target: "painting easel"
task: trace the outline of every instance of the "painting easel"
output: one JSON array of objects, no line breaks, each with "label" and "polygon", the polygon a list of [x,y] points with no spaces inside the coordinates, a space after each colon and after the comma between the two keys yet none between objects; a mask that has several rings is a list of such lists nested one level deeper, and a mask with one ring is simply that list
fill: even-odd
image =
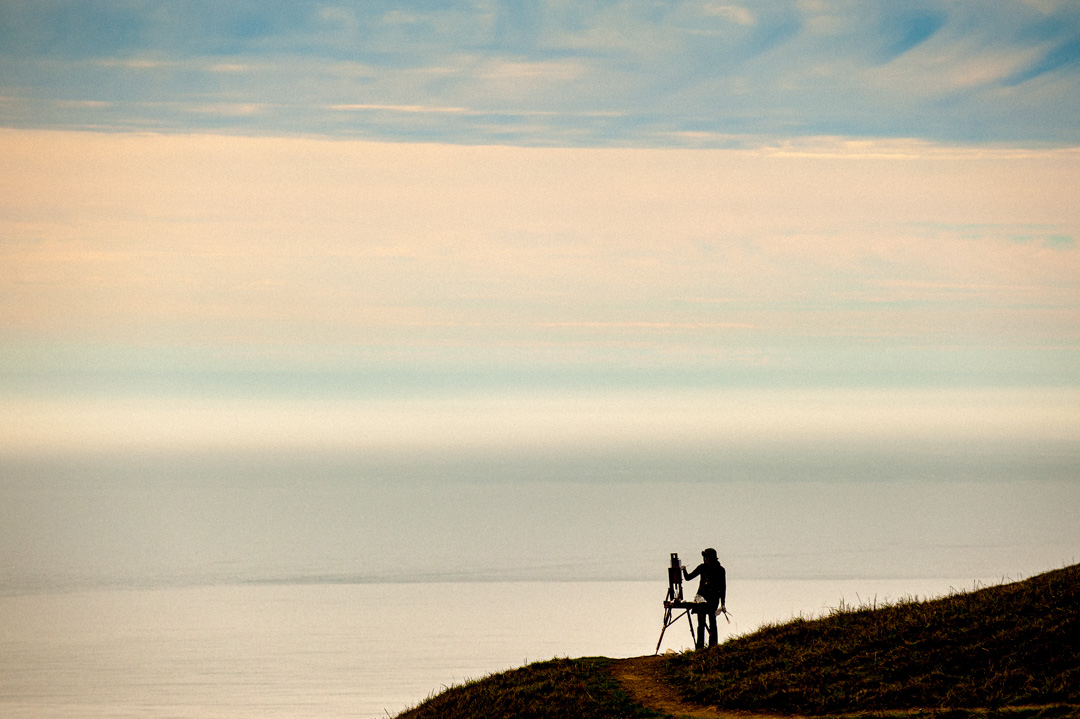
[{"label": "painting easel", "polygon": [[[665,610],[663,626],[654,655],[658,654],[662,640],[667,628],[677,622],[685,615],[688,621],[692,640],[694,639],[694,626],[691,611],[700,605],[693,602],[684,601],[682,582],[682,567],[677,553],[670,553],[671,561],[668,571],[668,588],[666,597],[663,604]],[[673,618],[674,612],[680,609],[684,611]]]}]

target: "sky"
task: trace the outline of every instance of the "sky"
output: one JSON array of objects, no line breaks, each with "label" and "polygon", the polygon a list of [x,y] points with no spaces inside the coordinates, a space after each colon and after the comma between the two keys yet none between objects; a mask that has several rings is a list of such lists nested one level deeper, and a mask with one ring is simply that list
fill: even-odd
[{"label": "sky", "polygon": [[301,0],[215,2],[8,0],[0,4],[0,47],[3,81],[0,118],[9,127],[343,137],[466,144],[578,147],[754,146],[769,139],[814,136],[922,139],[947,143],[1076,144],[1080,11],[1071,0],[921,1],[766,0],[742,5],[721,0],[593,2],[329,2]]},{"label": "sky", "polygon": [[[176,549],[168,529],[108,513],[109,521],[81,517],[88,506],[143,507],[146,517],[186,517],[197,540],[176,563],[196,572],[217,560],[265,574],[270,531],[250,517],[283,517],[296,501],[337,518],[318,531],[287,521],[297,545],[324,531],[280,573],[398,574],[343,546],[389,538],[413,550],[422,542],[475,553],[479,576],[524,576],[492,568],[539,545],[531,577],[577,563],[575,544],[615,556],[602,575],[643,577],[641,556],[664,539],[649,532],[622,546],[589,527],[623,531],[669,499],[665,481],[694,496],[727,481],[745,512],[737,534],[768,549],[733,549],[770,577],[798,566],[804,575],[943,572],[979,515],[988,527],[958,565],[973,576],[997,573],[990,547],[1001,547],[1016,572],[1075,560],[1079,538],[1064,517],[1075,510],[1080,434],[1080,5],[1072,1],[922,2],[769,1],[759,2],[204,2],[0,0],[0,450],[9,500],[0,570],[29,577],[26,554],[61,567],[87,566],[87,554],[49,544],[48,527],[76,527],[64,547],[89,546],[139,566],[131,543]],[[336,486],[351,466],[368,489],[271,492],[235,519],[250,551],[224,557],[194,507],[235,501],[198,478],[232,476],[257,483],[269,458]],[[930,518],[908,553],[835,560],[846,529],[887,551],[861,516],[885,517],[890,502]],[[191,488],[171,504],[130,485],[132,468]],[[830,520],[789,533],[788,514],[765,515],[786,495]],[[1051,482],[1010,518],[1002,498],[1032,497],[1027,484],[984,498],[979,481]],[[875,495],[859,483],[959,481],[928,506],[923,484]],[[1043,516],[1040,539],[1024,543],[1015,523]],[[368,528],[347,529],[340,507],[359,506]],[[679,541],[711,543],[711,526],[695,524]],[[404,520],[409,497],[424,497],[422,519]],[[451,512],[486,530],[459,536]],[[744,488],[765,480],[784,483],[755,495]],[[635,485],[627,505],[611,482]],[[471,496],[474,479],[502,488]],[[809,565],[784,547],[810,546]],[[550,524],[521,522],[532,506]],[[777,531],[762,541],[755,520]],[[403,566],[436,571],[414,556]],[[100,477],[101,495],[80,482]]]}]

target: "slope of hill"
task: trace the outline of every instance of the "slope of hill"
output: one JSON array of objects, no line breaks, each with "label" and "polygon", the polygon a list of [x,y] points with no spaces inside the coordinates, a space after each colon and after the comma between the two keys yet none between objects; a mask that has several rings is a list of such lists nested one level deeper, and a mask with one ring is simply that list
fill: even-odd
[{"label": "slope of hill", "polygon": [[[552,719],[559,718],[604,719],[676,716],[720,717],[755,714],[848,715],[871,712],[877,717],[1080,717],[1080,564],[1022,581],[927,601],[908,600],[882,607],[841,607],[819,620],[799,619],[768,627],[710,649],[666,657],[613,660],[604,658],[564,659],[534,664],[453,687],[400,715],[401,719]],[[651,692],[627,684],[629,677],[644,677],[653,684]],[[663,702],[650,705],[649,696],[663,696]]]},{"label": "slope of hill", "polygon": [[668,678],[689,699],[704,704],[751,711],[826,713],[923,707],[990,707],[1080,702],[1080,564],[1022,581],[922,602],[906,601],[880,608],[838,608],[830,616],[814,621],[799,619],[732,640],[713,651],[687,653],[668,662]]},{"label": "slope of hill", "polygon": [[459,686],[452,687],[399,715],[399,719],[644,719],[660,715],[633,702],[609,672],[612,660],[604,658],[558,659],[530,664],[521,668],[496,674]]}]

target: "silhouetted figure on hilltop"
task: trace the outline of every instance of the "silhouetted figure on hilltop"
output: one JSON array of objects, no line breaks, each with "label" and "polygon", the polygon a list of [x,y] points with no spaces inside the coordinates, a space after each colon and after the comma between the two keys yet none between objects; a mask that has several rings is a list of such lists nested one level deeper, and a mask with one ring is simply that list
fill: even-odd
[{"label": "silhouetted figure on hilltop", "polygon": [[701,607],[694,610],[698,617],[696,648],[704,648],[704,632],[706,619],[709,625],[709,647],[714,646],[717,642],[717,633],[716,614],[719,609],[726,609],[726,573],[724,568],[719,562],[715,549],[708,548],[701,552],[704,561],[691,572],[687,572],[685,567],[682,569],[685,581],[700,576],[697,594],[704,601]]}]

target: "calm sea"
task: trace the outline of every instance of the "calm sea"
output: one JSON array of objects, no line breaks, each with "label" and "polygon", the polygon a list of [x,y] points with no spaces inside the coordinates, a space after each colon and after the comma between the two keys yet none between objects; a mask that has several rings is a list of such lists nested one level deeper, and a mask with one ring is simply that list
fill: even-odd
[{"label": "calm sea", "polygon": [[[141,719],[387,717],[455,683],[545,658],[599,655],[626,657],[653,653],[660,633],[665,582],[546,582],[238,584],[182,588],[103,589],[0,596],[0,715],[14,719],[91,719],[132,717]],[[872,602],[913,594],[934,595],[971,587],[975,579],[940,579],[740,581],[732,578],[728,605],[736,621],[721,628],[727,637],[798,614],[818,614],[841,602]],[[660,651],[687,649],[692,642],[684,621],[668,629]]]},{"label": "calm sea", "polygon": [[[455,683],[551,657],[646,655],[654,651],[661,627],[669,551],[693,565],[704,547],[715,547],[728,570],[731,623],[722,625],[725,636],[835,606],[939,594],[1052,569],[1080,560],[1080,414],[1075,393],[1014,396],[973,392],[920,394],[690,395],[670,401],[588,400],[500,402],[446,403],[410,409],[384,405],[307,403],[290,409],[258,402],[218,405],[185,414],[186,403],[92,402],[51,408],[12,403],[0,448],[0,717],[44,719],[138,719],[386,717]],[[691,634],[683,623],[668,630],[661,651],[689,648]],[[310,434],[303,447],[277,447],[275,439]],[[230,447],[237,437],[258,438],[267,445]],[[20,433],[26,424],[38,427],[39,446]],[[334,446],[338,434],[364,440]]]}]

